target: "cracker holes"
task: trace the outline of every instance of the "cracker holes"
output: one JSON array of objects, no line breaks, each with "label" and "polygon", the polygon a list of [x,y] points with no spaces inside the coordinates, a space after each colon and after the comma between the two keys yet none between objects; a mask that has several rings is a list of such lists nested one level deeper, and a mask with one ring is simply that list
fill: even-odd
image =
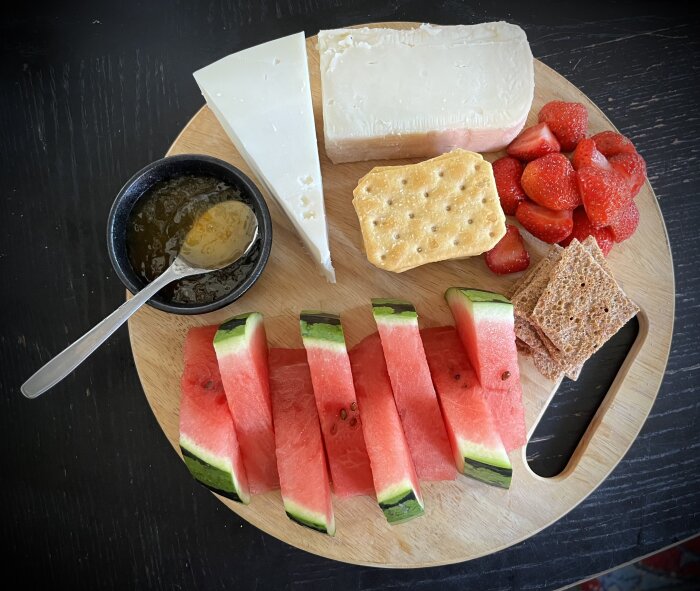
[{"label": "cracker holes", "polygon": [[401,184],[405,186],[409,182],[405,178],[401,180]]},{"label": "cracker holes", "polygon": [[386,202],[387,207],[388,206],[392,206],[393,205],[393,201],[392,199],[388,199]]},{"label": "cracker holes", "polygon": [[366,186],[365,188],[365,192],[367,193],[371,193],[371,188],[370,186]]},{"label": "cracker holes", "polygon": [[438,173],[438,175],[440,178],[444,177],[444,171],[440,170]]},{"label": "cracker holes", "polygon": [[408,218],[410,219],[414,219],[415,218],[415,214],[413,212],[409,212],[408,214]]},{"label": "cracker holes", "polygon": [[423,248],[420,246],[419,245],[416,249],[417,254],[418,253],[422,253],[423,252]]},{"label": "cracker holes", "polygon": [[461,191],[465,191],[466,190],[466,186],[465,184],[461,184],[459,187],[460,192]]},{"label": "cracker holes", "polygon": [[489,237],[492,238],[495,236],[495,233],[492,231],[489,232]]},{"label": "cracker holes", "polygon": [[393,238],[394,240],[398,240],[400,239],[400,235],[398,232],[393,234]]},{"label": "cracker holes", "polygon": [[424,192],[424,196],[426,199],[429,198],[429,193],[430,192],[426,191]]},{"label": "cracker holes", "polygon": [[382,254],[380,257],[380,258],[382,261],[386,260],[386,254]]},{"label": "cracker holes", "polygon": [[373,226],[377,227],[379,223],[376,219],[372,221]]},{"label": "cracker holes", "polygon": [[431,226],[430,230],[432,233],[436,233],[437,231],[437,227],[438,226],[435,225]]},{"label": "cracker holes", "polygon": [[454,239],[452,242],[452,243],[454,246],[458,246],[460,242],[458,239]]},{"label": "cracker holes", "polygon": [[471,225],[473,224],[474,220],[471,218],[470,217],[467,221],[468,224]]},{"label": "cracker holes", "polygon": [[448,204],[449,205],[446,205],[445,209],[448,213],[449,212],[452,210],[452,206]]}]

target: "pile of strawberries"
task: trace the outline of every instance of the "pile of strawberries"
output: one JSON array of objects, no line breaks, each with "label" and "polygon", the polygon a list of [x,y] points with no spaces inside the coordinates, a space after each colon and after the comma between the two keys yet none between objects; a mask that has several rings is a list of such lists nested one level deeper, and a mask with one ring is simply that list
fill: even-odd
[{"label": "pile of strawberries", "polygon": [[[607,131],[587,137],[588,116],[585,105],[554,100],[543,106],[538,115],[538,124],[524,130],[507,148],[508,155],[493,162],[493,170],[503,211],[508,215],[514,215],[523,227],[540,240],[565,246],[575,238],[582,241],[590,235],[594,236],[606,257],[614,244],[624,241],[633,235],[639,223],[639,211],[634,200],[646,178],[646,164],[629,139],[615,132]],[[522,271],[529,266],[529,256],[517,227],[508,224],[506,235],[486,256],[486,263],[493,272],[500,274]],[[571,152],[569,158],[561,152]]]}]

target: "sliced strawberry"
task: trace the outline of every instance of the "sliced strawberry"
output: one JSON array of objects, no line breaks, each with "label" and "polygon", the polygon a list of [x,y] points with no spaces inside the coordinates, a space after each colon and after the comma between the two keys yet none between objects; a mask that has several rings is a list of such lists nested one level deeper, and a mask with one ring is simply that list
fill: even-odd
[{"label": "sliced strawberry", "polygon": [[559,142],[562,151],[572,151],[581,140],[585,138],[588,126],[588,115],[585,106],[580,103],[560,101],[550,101],[542,107],[538,115],[538,122],[546,123]]},{"label": "sliced strawberry", "polygon": [[593,167],[585,167],[577,171],[580,194],[588,217],[593,227],[598,228],[610,225],[623,210],[627,208],[632,198],[625,178],[614,170],[608,171]]},{"label": "sliced strawberry", "polygon": [[560,152],[560,144],[545,122],[540,124],[530,127],[521,132],[510,144],[507,149],[508,155],[524,161],[530,161],[550,153],[556,152]]},{"label": "sliced strawberry", "polygon": [[623,153],[610,157],[610,163],[616,171],[626,178],[632,197],[635,197],[639,192],[646,178],[646,164],[642,156],[636,152],[632,153]]},{"label": "sliced strawberry", "polygon": [[597,148],[605,157],[609,158],[618,154],[625,153],[634,153],[636,150],[632,142],[624,136],[616,132],[610,131],[605,131],[591,136]]},{"label": "sliced strawberry", "polygon": [[502,239],[489,251],[485,253],[485,260],[488,267],[496,274],[506,274],[525,270],[529,265],[530,260],[528,251],[525,248],[523,240],[516,226],[506,224],[506,233]]},{"label": "sliced strawberry", "polygon": [[608,255],[614,244],[613,236],[609,228],[603,228],[597,229],[592,226],[583,207],[578,207],[573,213],[573,228],[571,234],[566,238],[558,243],[562,246],[567,246],[575,238],[581,243],[589,236],[593,236],[596,240],[601,250],[606,257]]},{"label": "sliced strawberry", "polygon": [[521,162],[514,158],[510,157],[502,157],[492,163],[497,190],[502,208],[505,214],[510,215],[514,215],[519,203],[523,201],[526,197],[525,193],[522,188],[520,181],[523,171],[523,166]]},{"label": "sliced strawberry", "polygon": [[638,226],[640,214],[635,202],[631,201],[628,207],[621,212],[614,221],[610,224],[609,229],[613,240],[618,243],[628,239],[634,234]]},{"label": "sliced strawberry", "polygon": [[526,194],[535,202],[550,209],[558,210],[573,209],[582,203],[576,180],[576,174],[569,160],[561,152],[544,156],[528,163],[525,168],[521,180],[522,186]]},{"label": "sliced strawberry", "polygon": [[573,227],[572,210],[563,210],[555,211],[541,206],[529,201],[525,201],[518,206],[516,213],[516,217],[523,227],[536,237],[545,242],[552,243],[563,241],[571,232]]},{"label": "sliced strawberry", "polygon": [[587,138],[580,141],[572,155],[572,164],[574,169],[577,170],[586,166],[592,166],[607,170],[612,170],[611,164],[601,152],[599,152],[593,139]]}]

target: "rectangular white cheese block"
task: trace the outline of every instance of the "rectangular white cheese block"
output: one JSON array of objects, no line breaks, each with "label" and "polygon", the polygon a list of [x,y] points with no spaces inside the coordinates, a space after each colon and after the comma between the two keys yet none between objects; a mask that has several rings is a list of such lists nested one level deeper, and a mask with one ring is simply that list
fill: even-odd
[{"label": "rectangular white cheese block", "polygon": [[330,254],[321,175],[313,113],[304,33],[301,32],[232,54],[194,73],[195,78],[209,106],[241,155],[267,190],[276,200],[292,222],[303,242],[329,282],[336,282]]},{"label": "rectangular white cheese block", "polygon": [[323,101],[325,148],[330,159],[335,163],[365,160],[434,156],[458,148],[479,152],[501,150],[518,134],[524,125],[533,100],[534,86],[533,57],[524,31],[518,26],[502,22],[472,25],[444,26],[423,25],[409,30],[378,28],[343,29],[323,31],[318,34]]}]

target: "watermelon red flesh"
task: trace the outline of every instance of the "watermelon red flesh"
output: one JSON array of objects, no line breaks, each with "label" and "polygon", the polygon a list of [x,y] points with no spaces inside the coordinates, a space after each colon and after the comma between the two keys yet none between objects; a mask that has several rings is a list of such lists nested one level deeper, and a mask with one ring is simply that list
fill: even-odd
[{"label": "watermelon red flesh", "polygon": [[[520,382],[515,341],[513,309],[511,303],[501,303],[475,302],[471,311],[466,296],[462,292],[471,292],[477,290],[463,290],[459,288],[450,288],[446,296],[456,323],[457,329],[472,365],[482,386],[491,390],[510,390],[514,388],[520,391]],[[498,294],[492,294],[495,296],[507,300]],[[476,316],[472,310],[479,310]],[[490,292],[476,292],[481,294]]]},{"label": "watermelon red flesh", "polygon": [[[395,403],[391,386],[385,363],[379,335],[375,333],[367,337],[350,351],[350,359],[359,407],[362,414],[362,426],[372,469],[374,485],[379,503],[396,496],[396,491],[402,488],[412,490],[415,497],[412,517],[422,513],[423,502],[418,480],[414,465]],[[389,509],[388,519],[392,519],[391,509]],[[411,508],[406,507],[406,512],[411,512]]]},{"label": "watermelon red flesh", "polygon": [[377,317],[377,325],[396,403],[419,479],[431,480],[453,480],[456,474],[450,446],[418,329],[417,321],[384,321]]},{"label": "watermelon red flesh", "polygon": [[456,322],[459,336],[482,386],[505,448],[509,452],[524,445],[527,439],[517,353],[513,323],[512,305],[504,303],[493,303],[498,313],[483,318],[475,322],[472,314],[464,303],[463,296],[458,288],[451,288],[447,293],[447,299]]},{"label": "watermelon red flesh", "polygon": [[335,523],[331,498],[330,483],[320,426],[305,349],[271,349],[269,354],[270,388],[276,443],[276,453],[282,495],[286,511],[291,518],[305,525],[333,535],[335,531]]},{"label": "watermelon red flesh", "polygon": [[245,329],[251,334],[231,339],[241,341],[241,346],[224,348],[224,354],[220,353],[217,345],[218,362],[224,387],[241,448],[242,455],[252,493],[260,493],[280,487],[275,452],[275,444],[269,388],[268,367],[268,350],[265,331],[261,316],[256,314],[256,320],[249,319]]},{"label": "watermelon red flesh", "polygon": [[[249,500],[249,487],[232,418],[229,411],[212,342],[217,326],[207,326],[190,329],[186,339],[184,349],[184,368],[181,384],[182,394],[179,413],[180,427],[180,442],[188,467],[199,480],[213,490],[230,498],[237,498],[246,504]],[[232,475],[224,482],[226,472]]]},{"label": "watermelon red flesh", "polygon": [[459,471],[490,483],[509,487],[512,470],[483,390],[468,359],[456,330],[452,327],[427,328],[420,331],[431,373],[440,401],[456,464]]},{"label": "watermelon red flesh", "polygon": [[348,355],[343,347],[330,347],[309,342],[305,343],[308,363],[310,368],[315,398],[329,464],[334,491],[340,498],[358,495],[373,495],[374,489],[370,464],[362,429],[359,410],[357,404]]}]

